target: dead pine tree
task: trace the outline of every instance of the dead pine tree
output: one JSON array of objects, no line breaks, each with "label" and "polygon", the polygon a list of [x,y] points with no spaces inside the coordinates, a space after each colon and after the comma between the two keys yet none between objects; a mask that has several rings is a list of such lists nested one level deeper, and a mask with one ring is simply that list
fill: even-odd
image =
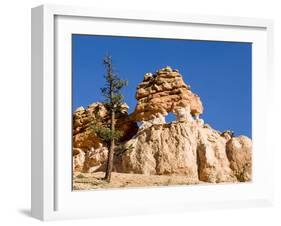
[{"label": "dead pine tree", "polygon": [[104,127],[96,128],[96,133],[98,133],[101,138],[107,143],[109,152],[108,153],[108,157],[106,166],[106,170],[104,179],[108,182],[112,181],[111,180],[111,174],[113,167],[114,155],[114,151],[116,147],[116,141],[122,136],[121,132],[115,129],[115,118],[116,112],[120,111],[121,105],[122,107],[124,97],[121,92],[122,88],[127,85],[128,81],[126,80],[121,80],[118,76],[113,67],[111,55],[106,55],[103,61],[104,66],[106,71],[104,77],[106,82],[104,87],[100,89],[105,99],[104,104],[109,112],[110,114],[110,122],[108,127]]}]

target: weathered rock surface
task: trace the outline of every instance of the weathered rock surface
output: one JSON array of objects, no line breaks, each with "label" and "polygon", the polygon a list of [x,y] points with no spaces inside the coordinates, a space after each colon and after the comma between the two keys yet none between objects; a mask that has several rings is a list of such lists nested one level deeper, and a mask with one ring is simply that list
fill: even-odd
[{"label": "weathered rock surface", "polygon": [[190,89],[189,85],[185,84],[182,77],[177,70],[174,70],[168,66],[160,70],[159,70],[153,74],[148,72],[144,77],[143,81],[139,85],[135,96],[138,101],[136,108],[131,117],[134,121],[145,121],[152,120],[161,116],[166,116],[169,112],[173,112],[179,120],[184,120],[187,118],[191,118],[191,116],[197,116],[203,113],[203,106],[200,99],[198,95],[194,94]]},{"label": "weathered rock surface", "polygon": [[208,126],[200,127],[196,122],[172,122],[172,123],[155,125],[140,131],[130,140],[126,144],[135,147],[122,155],[121,165],[117,166],[117,172],[145,174],[148,175],[185,175],[191,179],[201,181],[214,183],[221,182],[231,182],[239,180],[231,168],[226,152],[226,145],[227,139],[220,135],[219,131],[214,130]]},{"label": "weathered rock surface", "polygon": [[[97,102],[90,105],[85,110],[83,107],[79,107],[73,114],[73,170],[76,171],[87,172],[91,172],[104,169],[104,164],[106,160],[108,150],[104,142],[95,134],[91,128],[93,122],[103,123],[104,124],[109,122],[109,114],[105,106],[101,103]],[[128,110],[128,106],[124,105],[121,111],[116,114],[117,121],[116,122],[116,128],[124,133],[120,141],[125,141],[129,139],[137,132],[138,128],[137,124],[135,122],[129,121],[127,110]]]},{"label": "weathered rock surface", "polygon": [[[179,72],[167,67],[153,74],[149,73],[145,75],[142,83],[138,86],[136,94],[137,106],[131,115],[127,114],[128,106],[124,105],[122,110],[117,114],[117,129],[123,132],[122,144],[131,148],[114,156],[114,171],[120,173],[151,175],[164,175],[185,176],[190,183],[207,182],[211,183],[245,181],[250,181],[252,176],[252,140],[244,136],[234,137],[234,133],[230,129],[222,133],[213,129],[198,116],[203,113],[203,106],[199,97],[191,91],[189,86],[185,84]],[[90,123],[97,121],[103,124],[109,123],[110,118],[107,109],[100,103],[94,103],[85,109],[81,107],[73,113],[73,172],[97,172],[104,171],[107,158],[108,149],[99,137],[92,132]],[[176,115],[176,121],[169,123],[165,123],[165,117],[169,111]],[[140,123],[139,129],[135,121]]]},{"label": "weathered rock surface", "polygon": [[73,148],[73,171],[75,171],[79,172],[83,171],[85,160],[85,152],[82,150],[78,148]]},{"label": "weathered rock surface", "polygon": [[226,143],[226,152],[230,163],[230,167],[233,171],[235,175],[239,180],[240,181],[247,181],[251,180],[252,174],[252,142],[248,137],[244,136],[240,136],[238,137],[234,137]]}]

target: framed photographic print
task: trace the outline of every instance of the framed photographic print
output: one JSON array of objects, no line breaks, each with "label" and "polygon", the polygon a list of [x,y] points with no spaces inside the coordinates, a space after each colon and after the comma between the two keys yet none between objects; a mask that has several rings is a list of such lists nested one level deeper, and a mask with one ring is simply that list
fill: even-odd
[{"label": "framed photographic print", "polygon": [[44,220],[137,214],[180,211],[199,209],[270,205],[273,199],[272,188],[272,155],[274,148],[270,146],[270,138],[266,136],[271,119],[268,111],[271,107],[270,97],[272,82],[272,21],[263,19],[188,15],[167,13],[115,11],[61,6],[45,5],[32,9],[32,216]]}]

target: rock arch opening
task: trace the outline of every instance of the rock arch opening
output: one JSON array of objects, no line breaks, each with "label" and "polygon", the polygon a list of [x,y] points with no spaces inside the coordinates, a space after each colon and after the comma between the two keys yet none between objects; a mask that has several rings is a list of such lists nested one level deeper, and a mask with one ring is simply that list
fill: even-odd
[{"label": "rock arch opening", "polygon": [[167,124],[168,123],[172,122],[177,121],[177,118],[174,113],[170,112],[165,116],[165,120]]}]

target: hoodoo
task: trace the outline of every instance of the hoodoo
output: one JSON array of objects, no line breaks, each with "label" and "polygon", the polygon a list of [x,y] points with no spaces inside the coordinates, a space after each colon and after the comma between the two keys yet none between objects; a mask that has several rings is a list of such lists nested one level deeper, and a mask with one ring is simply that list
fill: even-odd
[{"label": "hoodoo", "polygon": [[[127,114],[128,106],[124,105],[124,109],[117,114],[117,128],[124,134],[121,140],[123,147],[131,147],[114,158],[114,171],[125,174],[158,175],[180,175],[185,177],[189,183],[210,182],[208,183],[251,181],[252,157],[252,140],[245,136],[235,137],[231,130],[221,132],[214,129],[199,117],[203,112],[203,105],[199,96],[191,91],[191,87],[185,83],[179,71],[168,66],[153,73],[145,74],[143,80],[137,87],[136,94],[137,104],[132,114]],[[86,108],[78,108],[73,115],[73,171],[78,172],[96,172],[104,170],[103,165],[106,160],[108,149],[98,136],[90,130],[90,126],[93,121],[103,120],[101,123],[106,123],[108,119],[108,111],[102,103],[95,103]],[[170,111],[176,116],[176,121],[165,123],[165,118]],[[140,127],[136,126],[139,121]]]}]

